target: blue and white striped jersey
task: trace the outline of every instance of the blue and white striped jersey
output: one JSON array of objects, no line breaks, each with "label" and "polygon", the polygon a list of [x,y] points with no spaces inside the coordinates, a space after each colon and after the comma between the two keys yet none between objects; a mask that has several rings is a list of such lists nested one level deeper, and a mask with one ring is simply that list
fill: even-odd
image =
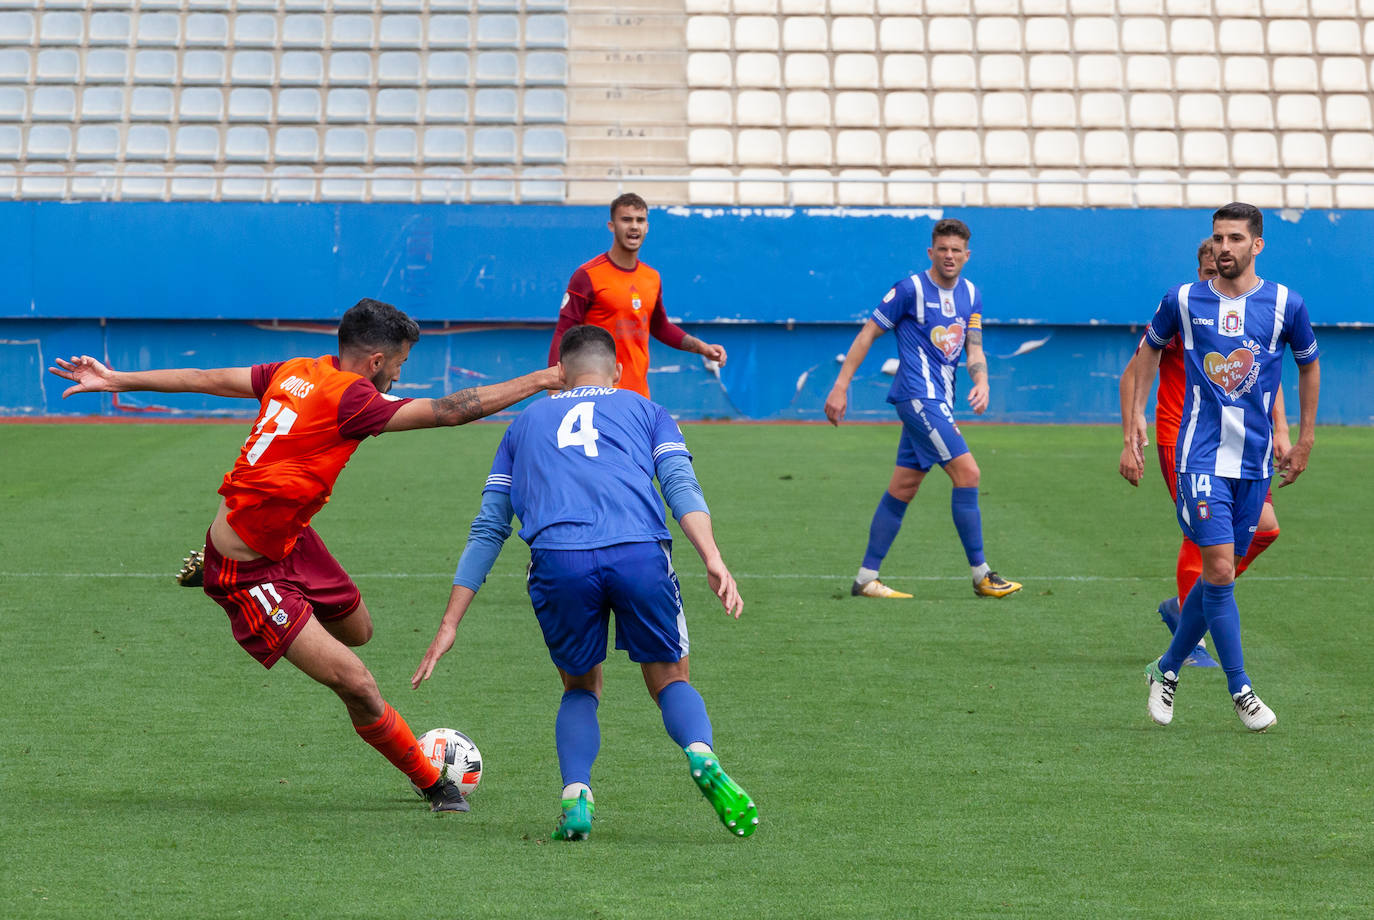
[{"label": "blue and white striped jersey", "polygon": [[672,538],[665,524],[665,506],[653,483],[659,462],[672,455],[690,456],[679,427],[664,408],[630,390],[583,386],[535,401],[510,424],[498,448],[484,489],[508,493],[521,525],[519,536],[533,547],[544,549],[588,549],[628,542],[653,542]]},{"label": "blue and white striped jersey", "polygon": [[968,331],[981,328],[981,294],[972,283],[961,278],[951,290],[936,285],[927,271],[897,281],[870,316],[885,331],[896,329],[898,345],[899,368],[888,394],[888,402],[896,403],[914,399],[939,400],[953,407],[955,374]]},{"label": "blue and white striped jersey", "polygon": [[1303,298],[1283,285],[1261,280],[1252,290],[1234,300],[1218,293],[1212,283],[1186,283],[1167,292],[1145,331],[1151,345],[1160,350],[1177,334],[1183,339],[1186,380],[1182,420],[1176,452],[1178,473],[1204,473],[1232,479],[1263,479],[1272,476],[1272,409],[1275,390],[1280,386],[1284,344],[1289,345],[1299,366],[1318,359],[1319,350]]}]

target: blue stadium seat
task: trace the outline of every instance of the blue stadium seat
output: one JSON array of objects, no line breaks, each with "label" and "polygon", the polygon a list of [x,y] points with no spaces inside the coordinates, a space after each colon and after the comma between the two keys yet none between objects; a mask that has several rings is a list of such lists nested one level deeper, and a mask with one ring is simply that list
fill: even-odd
[{"label": "blue stadium seat", "polygon": [[0,159],[16,160],[20,158],[22,131],[18,126],[6,125],[0,125]]},{"label": "blue stadium seat", "polygon": [[283,19],[282,38],[282,46],[288,48],[294,47],[320,49],[325,45],[325,32],[323,16],[290,14]]},{"label": "blue stadium seat", "polygon": [[315,197],[316,187],[314,171],[307,166],[279,166],[272,170],[272,178],[269,184],[269,195],[273,201],[310,201]]},{"label": "blue stadium seat", "polygon": [[27,117],[28,105],[27,93],[23,87],[0,86],[0,123],[9,122],[22,122]]},{"label": "blue stadium seat", "polygon": [[329,78],[331,83],[350,85],[370,85],[372,81],[372,58],[367,52],[335,52],[330,56],[329,67]]},{"label": "blue stadium seat", "polygon": [[426,28],[428,47],[432,49],[441,48],[467,48],[471,42],[468,16],[432,15],[428,19]]},{"label": "blue stadium seat", "polygon": [[383,15],[380,24],[378,45],[382,48],[406,48],[413,49],[421,46],[423,32],[420,17],[411,15]]},{"label": "blue stadium seat", "polygon": [[220,133],[217,127],[205,125],[183,126],[177,128],[174,150],[176,160],[215,161],[220,158]]},{"label": "blue stadium seat", "polygon": [[525,5],[526,11],[531,13],[536,12],[565,12],[569,10],[569,5],[568,0],[526,0]]},{"label": "blue stadium seat", "polygon": [[0,12],[0,44],[7,46],[24,45],[33,44],[36,36],[34,14],[27,11]]},{"label": "blue stadium seat", "polygon": [[480,48],[514,48],[520,46],[520,19],[516,15],[486,14],[478,17],[476,45]]},{"label": "blue stadium seat", "polygon": [[[37,82],[51,82],[67,84],[75,84],[79,70],[79,57],[75,50],[40,50],[37,56],[36,77]],[[171,73],[166,75],[164,82],[172,82],[175,74],[175,55],[167,55],[171,60],[172,66]]]},{"label": "blue stadium seat", "polygon": [[280,80],[284,84],[320,86],[324,81],[324,65],[322,53],[313,51],[284,51],[281,56],[281,71]]},{"label": "blue stadium seat", "polygon": [[513,203],[515,199],[515,183],[513,179],[514,171],[508,167],[481,167],[472,171],[473,179],[470,184],[470,201],[480,203]]},{"label": "blue stadium seat", "polygon": [[33,90],[31,118],[36,121],[75,121],[76,105],[75,91],[70,87],[40,86]]},{"label": "blue stadium seat", "polygon": [[466,122],[468,118],[468,92],[463,89],[430,89],[426,92],[425,105],[425,123],[446,122]]},{"label": "blue stadium seat", "polygon": [[302,122],[315,123],[321,121],[322,111],[322,102],[319,90],[312,88],[283,88],[278,93],[276,111],[277,122]]},{"label": "blue stadium seat", "polygon": [[515,12],[520,10],[520,0],[476,0],[476,6],[477,10],[484,13],[490,11],[510,11]]},{"label": "blue stadium seat", "polygon": [[239,87],[230,91],[228,116],[230,121],[247,122],[265,122],[270,120],[272,107],[271,93],[268,89]]},{"label": "blue stadium seat", "polygon": [[186,47],[197,46],[223,48],[227,46],[229,33],[227,16],[219,13],[192,13],[186,17],[185,38]]},{"label": "blue stadium seat", "polygon": [[32,60],[28,50],[20,49],[0,49],[0,81],[21,83],[29,81],[32,70]]},{"label": "blue stadium seat", "polygon": [[388,127],[376,129],[373,135],[373,160],[379,162],[405,162],[412,163],[418,158],[419,148],[415,129],[411,127]]},{"label": "blue stadium seat", "polygon": [[134,124],[129,126],[125,138],[124,159],[143,160],[165,160],[170,156],[171,148],[170,132],[165,126],[157,125]]},{"label": "blue stadium seat", "polygon": [[370,184],[370,196],[372,201],[410,201],[415,197],[416,183],[411,169],[407,167],[384,167],[376,170]]},{"label": "blue stadium seat", "polygon": [[[118,45],[127,46],[130,42],[132,34],[132,25],[129,14],[125,12],[92,12],[89,23],[88,45]],[[4,29],[0,25],[0,41],[4,41],[3,35]],[[1,22],[4,16],[0,16]]]},{"label": "blue stadium seat", "polygon": [[420,195],[423,200],[449,203],[455,201],[462,202],[466,195],[467,183],[453,167],[424,169],[425,178],[420,182]]},{"label": "blue stadium seat", "polygon": [[320,196],[322,200],[363,201],[366,195],[366,182],[362,177],[363,169],[355,166],[335,166],[324,169],[320,185]]},{"label": "blue stadium seat", "polygon": [[461,128],[431,128],[425,128],[424,135],[423,157],[425,161],[431,163],[464,163],[467,158],[467,131]]},{"label": "blue stadium seat", "polygon": [[385,85],[416,86],[420,81],[420,59],[418,54],[414,52],[390,51],[379,55],[377,83]]},{"label": "blue stadium seat", "polygon": [[274,15],[264,14],[238,13],[235,18],[234,33],[234,42],[236,47],[274,47],[277,43],[277,21]]},{"label": "blue stadium seat", "polygon": [[480,85],[517,85],[519,81],[519,66],[517,54],[509,52],[485,52],[477,54],[476,73],[476,83]]},{"label": "blue stadium seat", "polygon": [[224,168],[226,175],[221,184],[220,194],[222,198],[230,200],[262,200],[266,194],[266,182],[263,168],[259,166],[230,165]]},{"label": "blue stadium seat", "polygon": [[327,99],[326,112],[327,119],[332,122],[365,122],[369,120],[371,103],[370,95],[367,90],[339,88],[329,90]]},{"label": "blue stadium seat", "polygon": [[528,123],[553,122],[562,123],[568,120],[568,105],[566,91],[562,89],[528,89],[524,92],[523,107],[523,122]]},{"label": "blue stadium seat", "polygon": [[125,91],[123,87],[88,87],[83,90],[81,114],[83,122],[107,120],[122,120],[125,116]]},{"label": "blue stadium seat", "polygon": [[125,50],[107,49],[93,49],[87,51],[85,58],[85,83],[124,83],[128,77],[129,61],[129,52]]},{"label": "blue stadium seat", "polygon": [[368,154],[368,141],[367,132],[360,128],[331,128],[325,132],[324,156],[325,162],[365,162]]},{"label": "blue stadium seat", "polygon": [[132,119],[142,121],[171,121],[175,112],[173,92],[170,88],[158,86],[134,86],[131,95],[130,112]]},{"label": "blue stadium seat", "polygon": [[565,132],[562,128],[526,128],[523,135],[522,150],[523,163],[565,163],[567,158],[567,140]]},{"label": "blue stadium seat", "polygon": [[291,161],[314,162],[319,158],[319,133],[314,127],[278,127],[275,137],[274,152],[276,161]]},{"label": "blue stadium seat", "polygon": [[137,38],[137,45],[141,48],[161,46],[176,46],[180,41],[181,29],[179,13],[143,13],[139,16]]},{"label": "blue stadium seat", "polygon": [[224,52],[216,50],[188,50],[182,53],[182,83],[221,84],[225,83],[226,65]]},{"label": "blue stadium seat", "polygon": [[562,52],[527,52],[525,56],[525,67],[524,82],[528,85],[568,85],[568,70],[567,55]]},{"label": "blue stadium seat", "polygon": [[372,17],[368,15],[336,15],[332,18],[330,40],[333,48],[371,48],[374,42]]},{"label": "blue stadium seat", "polygon": [[82,13],[50,10],[42,14],[39,33],[39,43],[45,45],[77,45],[81,43],[84,30]]},{"label": "blue stadium seat", "polygon": [[472,158],[474,163],[515,163],[517,151],[515,129],[499,127],[474,129],[473,136]]},{"label": "blue stadium seat", "polygon": [[463,52],[432,52],[427,56],[426,71],[426,80],[429,85],[466,85],[470,79],[468,54]]},{"label": "blue stadium seat", "polygon": [[[270,85],[276,82],[274,54],[264,51],[236,51],[232,56],[230,77],[232,83],[240,85]],[[146,52],[139,52],[138,57],[141,59]]]},{"label": "blue stadium seat", "polygon": [[562,15],[529,15],[525,21],[525,48],[555,48],[566,49],[569,44],[569,28],[567,18]]},{"label": "blue stadium seat", "polygon": [[187,88],[182,89],[179,105],[179,117],[182,122],[207,121],[219,122],[224,117],[224,94],[220,88]]},{"label": "blue stadium seat", "polygon": [[252,161],[265,162],[268,158],[268,133],[264,127],[253,125],[230,126],[225,133],[225,159],[235,161]]},{"label": "blue stadium seat", "polygon": [[420,115],[419,92],[413,89],[382,89],[376,93],[376,121],[380,123],[385,122],[413,124],[419,121]]},{"label": "blue stadium seat", "polygon": [[113,160],[118,156],[120,143],[120,128],[112,125],[83,125],[78,129],[76,151],[77,159]]},{"label": "blue stadium seat", "polygon": [[478,89],[475,94],[473,114],[475,123],[488,123],[514,124],[517,120],[517,104],[516,91],[512,89]]},{"label": "blue stadium seat", "polygon": [[562,203],[566,200],[567,190],[567,183],[562,180],[562,169],[554,167],[535,167],[524,170],[520,184],[520,201],[527,203]]},{"label": "blue stadium seat", "polygon": [[214,198],[216,181],[213,175],[215,167],[208,165],[179,165],[174,168],[171,183],[171,199],[176,200],[209,200]]}]

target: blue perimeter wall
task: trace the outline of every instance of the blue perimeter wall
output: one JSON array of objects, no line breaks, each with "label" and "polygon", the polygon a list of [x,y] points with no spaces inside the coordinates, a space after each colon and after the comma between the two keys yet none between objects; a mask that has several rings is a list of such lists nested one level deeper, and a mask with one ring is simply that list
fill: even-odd
[{"label": "blue perimeter wall", "polygon": [[[0,414],[216,414],[252,416],[256,405],[210,397],[134,393],[61,401],[62,381],[44,372],[54,356],[90,353],[121,369],[242,365],[334,350],[333,325],[348,306],[364,295],[392,302],[420,320],[425,331],[395,392],[435,397],[465,386],[516,375],[542,365],[563,291],[571,271],[609,245],[605,208],[571,206],[0,202],[0,267],[6,280],[0,299]],[[731,357],[717,376],[694,356],[653,344],[650,384],[655,398],[681,418],[815,419],[856,329],[894,280],[927,266],[930,229],[940,217],[959,217],[974,230],[966,276],[983,290],[992,393],[988,421],[1110,422],[1118,420],[1117,377],[1164,290],[1194,277],[1194,247],[1210,229],[1210,210],[943,209],[939,210],[683,208],[654,209],[643,257],[662,273],[668,314],[693,334],[726,347]],[[1269,211],[1260,271],[1302,292],[1318,330],[1324,373],[1320,423],[1374,424],[1374,234],[1374,211]],[[893,336],[883,337],[860,370],[851,394],[850,418],[891,420],[883,362],[895,354]],[[1291,418],[1296,421],[1296,371],[1289,357],[1284,374]]]}]

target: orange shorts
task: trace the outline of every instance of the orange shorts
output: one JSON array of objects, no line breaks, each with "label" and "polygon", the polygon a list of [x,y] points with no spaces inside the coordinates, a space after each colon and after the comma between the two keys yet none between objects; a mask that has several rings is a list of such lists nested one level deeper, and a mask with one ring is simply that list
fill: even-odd
[{"label": "orange shorts", "polygon": [[311,527],[306,528],[289,554],[278,562],[265,556],[247,563],[223,558],[206,534],[204,591],[227,612],[236,642],[268,669],[281,657],[312,614],[324,622],[341,619],[356,611],[361,602],[359,590]]}]

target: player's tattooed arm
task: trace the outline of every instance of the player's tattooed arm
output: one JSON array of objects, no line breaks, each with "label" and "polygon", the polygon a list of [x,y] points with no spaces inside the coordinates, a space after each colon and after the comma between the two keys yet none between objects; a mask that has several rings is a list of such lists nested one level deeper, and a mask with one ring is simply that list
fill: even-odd
[{"label": "player's tattooed arm", "polygon": [[981,329],[973,329],[968,331],[966,345],[970,353],[970,360],[967,367],[970,377],[976,381],[980,376],[986,380],[988,371],[987,364],[982,352],[983,334]]},{"label": "player's tattooed arm", "polygon": [[438,399],[433,400],[434,419],[436,427],[461,425],[483,417],[488,413],[483,412],[479,388],[467,388]]}]

